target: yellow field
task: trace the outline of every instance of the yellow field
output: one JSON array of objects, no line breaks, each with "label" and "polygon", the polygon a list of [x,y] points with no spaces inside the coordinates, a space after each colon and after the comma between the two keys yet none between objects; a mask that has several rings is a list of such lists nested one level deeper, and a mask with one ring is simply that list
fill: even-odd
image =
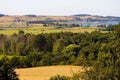
[{"label": "yellow field", "polygon": [[0,34],[10,35],[16,33],[18,33],[19,30],[22,30],[26,33],[38,34],[45,33],[57,33],[62,31],[63,32],[68,32],[79,33],[90,32],[95,31],[99,28],[91,27],[82,27],[68,28],[62,28],[58,29],[54,27],[34,27],[24,28],[20,27],[22,28],[11,29],[13,28],[9,29],[0,30]]},{"label": "yellow field", "polygon": [[42,67],[32,68],[18,69],[16,69],[17,74],[19,74],[20,80],[50,80],[48,79],[56,75],[68,76],[72,76],[75,72],[76,73],[84,71],[83,68],[84,67],[76,66],[45,66],[47,67]]}]

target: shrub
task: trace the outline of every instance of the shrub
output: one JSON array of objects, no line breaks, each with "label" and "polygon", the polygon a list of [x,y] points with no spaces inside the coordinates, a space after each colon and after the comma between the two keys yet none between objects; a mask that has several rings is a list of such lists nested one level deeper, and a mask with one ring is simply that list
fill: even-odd
[{"label": "shrub", "polygon": [[48,80],[70,80],[70,78],[69,77],[57,75],[57,76],[52,77]]}]

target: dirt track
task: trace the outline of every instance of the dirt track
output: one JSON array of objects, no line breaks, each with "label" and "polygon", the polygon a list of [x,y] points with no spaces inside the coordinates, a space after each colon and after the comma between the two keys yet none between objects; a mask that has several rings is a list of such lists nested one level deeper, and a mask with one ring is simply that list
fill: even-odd
[{"label": "dirt track", "polygon": [[49,80],[50,77],[54,76],[60,74],[58,75],[71,76],[74,74],[72,73],[76,73],[82,71],[83,71],[82,67],[76,66],[47,66],[45,67],[40,67],[32,68],[18,69],[16,71],[18,75],[19,73],[19,76],[20,80]]}]

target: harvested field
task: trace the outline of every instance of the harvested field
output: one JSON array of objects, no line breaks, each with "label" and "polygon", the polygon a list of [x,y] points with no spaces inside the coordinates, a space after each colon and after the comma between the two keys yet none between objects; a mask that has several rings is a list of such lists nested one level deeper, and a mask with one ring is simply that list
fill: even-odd
[{"label": "harvested field", "polygon": [[46,66],[44,67],[29,68],[21,69],[16,69],[17,74],[19,74],[19,76],[20,80],[49,80],[49,78],[55,76],[56,75],[71,76],[75,73],[80,72],[84,71],[83,70],[83,67],[77,66]]}]

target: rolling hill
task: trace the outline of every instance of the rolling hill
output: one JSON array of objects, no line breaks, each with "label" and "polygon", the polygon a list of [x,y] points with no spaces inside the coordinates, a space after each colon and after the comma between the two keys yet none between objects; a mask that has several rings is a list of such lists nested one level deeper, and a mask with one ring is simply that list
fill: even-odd
[{"label": "rolling hill", "polygon": [[4,27],[8,26],[6,27],[17,26],[25,26],[29,24],[46,24],[57,23],[61,22],[65,24],[80,24],[84,26],[84,24],[90,25],[91,24],[101,25],[104,24],[106,25],[111,24],[116,24],[120,22],[120,17],[108,16],[102,16],[94,15],[86,14],[82,14],[67,16],[47,16],[31,15],[25,15],[21,16],[17,15],[13,16],[9,15],[0,14],[0,27]]}]

